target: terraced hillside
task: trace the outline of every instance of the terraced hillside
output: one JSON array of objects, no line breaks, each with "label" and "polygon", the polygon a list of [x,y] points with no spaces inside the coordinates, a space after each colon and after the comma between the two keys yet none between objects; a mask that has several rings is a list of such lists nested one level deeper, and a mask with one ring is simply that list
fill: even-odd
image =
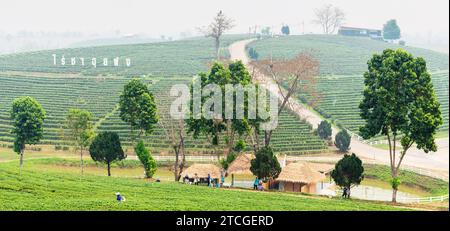
[{"label": "terraced hillside", "polygon": [[[130,145],[130,129],[120,118],[116,107],[122,87],[129,79],[125,77],[88,77],[84,76],[74,77],[37,77],[7,76],[0,76],[0,141],[11,141],[12,137],[10,133],[9,116],[8,110],[13,99],[20,96],[27,95],[35,97],[41,103],[48,114],[45,124],[45,133],[43,143],[50,144],[61,144],[61,125],[69,108],[76,107],[89,110],[93,113],[96,124],[99,131],[114,131],[119,133],[125,145]],[[323,141],[311,133],[310,126],[285,112],[280,119],[279,129],[274,133],[273,142],[275,151],[285,153],[300,154],[324,151],[326,147]],[[163,78],[147,77],[143,80],[149,84],[150,89],[154,94],[158,104],[158,108],[168,108],[173,100],[167,93],[172,85],[178,83],[189,83],[190,78],[182,77]],[[154,150],[170,150],[170,143],[162,127],[158,126],[153,134],[146,136],[147,140]],[[196,140],[188,136],[186,142],[187,149],[192,152],[204,154],[213,152],[206,150],[211,147],[205,138]]]},{"label": "terraced hillside", "polygon": [[[173,100],[168,95],[168,91],[173,84],[180,83],[189,83],[191,75],[207,70],[207,63],[213,59],[214,50],[210,39],[202,38],[192,39],[172,42],[66,49],[0,56],[0,141],[7,142],[12,142],[11,128],[9,118],[9,109],[14,98],[27,95],[34,97],[42,104],[48,115],[45,124],[43,144],[64,145],[61,139],[61,128],[68,109],[76,107],[89,110],[93,113],[96,127],[100,131],[115,131],[119,133],[125,146],[130,144],[130,128],[120,120],[117,104],[123,85],[133,77],[138,76],[148,83],[157,100],[158,108],[168,108]],[[325,143],[313,134],[308,124],[302,122],[292,115],[285,113],[280,118],[279,129],[274,133],[273,142],[275,151],[284,153],[299,154],[318,152],[322,152],[327,149]],[[146,138],[153,151],[171,151],[170,143],[161,127],[157,127],[154,132]],[[198,155],[212,153],[210,144],[203,138],[195,140],[189,135],[186,140],[187,150]],[[102,67],[100,62],[103,57],[113,58],[116,54],[122,57],[131,57],[132,61],[131,67]],[[78,64],[73,66],[68,64],[71,56],[87,58],[91,56],[98,58],[98,65],[95,69],[87,63],[85,67]],[[249,37],[244,35],[225,36],[222,45],[226,48],[230,43]],[[65,66],[58,65],[54,67],[52,54],[64,54],[67,59]],[[227,49],[222,49],[223,56],[228,56]]]},{"label": "terraced hillside", "polygon": [[[335,121],[336,124],[340,124],[353,131],[358,131],[358,127],[362,125],[364,120],[360,119],[358,105],[362,98],[363,82],[362,74],[367,70],[367,62],[373,53],[382,51],[387,48],[398,48],[399,46],[369,39],[337,36],[311,35],[303,35],[301,36],[292,36],[266,39],[253,42],[248,46],[255,49],[261,58],[267,58],[271,56],[275,58],[290,58],[302,51],[310,51],[320,62],[320,70],[321,74],[318,78],[318,90],[321,95],[321,99],[314,108],[325,117]],[[444,118],[444,124],[440,129],[447,132],[449,124],[448,102],[449,92],[449,59],[448,55],[436,52],[418,48],[406,47],[401,47],[416,56],[420,56],[425,58],[429,69],[432,75],[433,82]],[[306,95],[299,95],[302,101],[308,102],[309,97]]]},{"label": "terraced hillside", "polygon": [[[38,72],[65,73],[81,73],[87,75],[111,75],[132,76],[136,75],[165,76],[195,75],[198,71],[207,69],[207,63],[213,59],[214,55],[214,49],[213,40],[206,38],[195,38],[170,42],[139,44],[77,48],[41,51],[0,56],[0,71],[15,71]],[[224,37],[221,45],[225,48],[232,42],[249,37],[246,35],[230,35]],[[119,57],[119,67],[113,67],[113,58]],[[130,58],[131,62],[130,67],[126,67],[125,58]],[[222,49],[222,56],[228,57],[227,49]],[[108,58],[108,66],[103,66],[103,58]],[[53,53],[57,55],[57,65],[54,65]],[[91,64],[92,58],[96,58],[96,68]],[[75,65],[71,65],[71,58],[76,57]],[[61,58],[64,54],[65,65],[61,65]],[[82,67],[80,58],[84,58],[85,65]]]}]

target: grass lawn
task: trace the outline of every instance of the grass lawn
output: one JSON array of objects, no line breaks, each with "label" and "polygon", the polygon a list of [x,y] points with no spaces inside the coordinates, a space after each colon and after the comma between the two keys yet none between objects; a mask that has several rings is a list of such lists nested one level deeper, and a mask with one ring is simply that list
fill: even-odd
[{"label": "grass lawn", "polygon": [[[449,187],[448,182],[438,179],[422,175],[406,170],[400,170],[399,175],[401,182],[399,189],[401,191],[423,196],[438,196],[445,195],[449,193]],[[364,178],[363,183],[367,182],[372,183],[372,187],[373,186],[390,189],[390,185],[389,182],[391,178],[390,172],[390,168],[388,166],[378,165],[365,165],[364,168],[365,180]]]},{"label": "grass lawn", "polygon": [[[202,210],[336,210],[405,210],[405,208],[382,203],[368,202],[356,200],[331,199],[327,198],[276,192],[256,192],[248,190],[207,188],[202,186],[194,186],[171,182],[157,183],[142,179],[125,177],[110,177],[98,175],[90,170],[93,167],[88,164],[87,173],[83,176],[76,172],[74,167],[67,166],[62,168],[49,164],[54,159],[26,160],[24,169],[20,173],[16,162],[0,163],[0,210]],[[114,193],[119,191],[128,201],[121,203],[116,203]],[[117,176],[119,173],[117,165],[112,171],[113,175]]]}]

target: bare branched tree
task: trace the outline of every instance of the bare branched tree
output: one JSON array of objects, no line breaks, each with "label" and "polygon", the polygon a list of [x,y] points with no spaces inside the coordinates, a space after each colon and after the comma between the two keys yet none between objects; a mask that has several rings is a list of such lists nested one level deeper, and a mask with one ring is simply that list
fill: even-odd
[{"label": "bare branched tree", "polygon": [[317,9],[315,9],[315,14],[316,18],[313,22],[317,24],[321,25],[322,29],[325,34],[333,34],[343,23],[345,19],[345,14],[341,9],[330,4],[329,4]]},{"label": "bare branched tree", "polygon": [[[278,116],[289,105],[291,110],[297,110],[291,104],[292,97],[299,93],[305,94],[309,95],[312,100],[308,102],[313,107],[319,98],[316,87],[317,83],[316,77],[319,71],[319,62],[310,54],[305,52],[298,55],[295,58],[287,60],[277,60],[267,59],[251,63],[261,73],[256,73],[270,77],[277,86],[280,97],[281,104],[278,110]],[[265,131],[264,145],[268,146],[270,142],[273,130]]]},{"label": "bare branched tree", "polygon": [[[175,154],[175,159],[173,172],[175,181],[179,181],[182,172],[185,166],[186,161],[185,156],[185,140],[186,134],[184,124],[184,119],[175,119],[170,116],[169,108],[159,105],[166,105],[168,102],[158,102],[158,106],[160,106],[158,109],[160,119],[158,122],[162,128],[166,136],[167,140],[169,140],[172,148]],[[156,97],[160,99],[165,97]]]},{"label": "bare branched tree", "polygon": [[213,20],[213,21],[210,25],[205,28],[199,28],[200,32],[204,34],[207,37],[212,37],[215,41],[215,45],[216,59],[219,60],[220,56],[220,39],[223,34],[227,31],[234,27],[233,20],[225,16],[222,11],[219,11],[218,13]]}]

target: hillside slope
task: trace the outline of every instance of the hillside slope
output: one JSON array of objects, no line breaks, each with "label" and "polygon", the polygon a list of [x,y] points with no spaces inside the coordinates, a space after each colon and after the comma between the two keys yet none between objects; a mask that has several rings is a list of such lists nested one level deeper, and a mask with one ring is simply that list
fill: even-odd
[{"label": "hillside slope", "polygon": [[[388,48],[394,49],[401,48],[406,50],[416,56],[422,57],[426,60],[441,107],[444,119],[444,124],[441,128],[442,131],[448,131],[449,121],[448,105],[449,91],[449,55],[420,48],[406,47],[373,40],[367,38],[349,37],[329,35],[303,35],[299,36],[291,36],[258,40],[251,43],[248,47],[256,50],[260,58],[291,58],[301,52],[309,52],[320,61],[320,73],[317,89],[321,97],[315,108],[323,116],[334,121],[355,132],[365,122],[360,119],[358,105],[362,98],[363,84],[363,74],[367,69],[367,62],[374,53],[379,53]],[[307,102],[311,99],[308,95],[300,94],[300,98],[303,102]]]}]

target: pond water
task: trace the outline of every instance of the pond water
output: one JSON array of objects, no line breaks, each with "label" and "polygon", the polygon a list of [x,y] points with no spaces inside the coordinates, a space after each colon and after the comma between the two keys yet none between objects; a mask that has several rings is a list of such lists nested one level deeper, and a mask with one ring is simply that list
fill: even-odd
[{"label": "pond water", "polygon": [[[351,188],[351,197],[354,198],[368,200],[387,201],[391,201],[392,197],[392,190],[373,186],[361,185]],[[317,183],[317,190],[318,194],[322,194],[321,191],[324,190],[322,193],[326,195],[333,194],[333,196],[342,196],[342,190],[338,189],[334,191],[328,190],[326,189],[332,185],[329,182]],[[253,188],[253,181],[246,180],[234,181],[234,187]],[[414,194],[406,193],[401,191],[397,191],[397,197],[400,202],[402,199],[415,198],[420,197]]]},{"label": "pond water", "polygon": [[[372,186],[362,185],[358,185],[360,186],[356,186],[351,189],[351,197],[361,199],[368,200],[387,201],[391,201],[392,197],[392,190],[390,189],[386,189]],[[397,193],[397,197],[400,202],[402,199],[415,198],[419,197],[419,196],[412,194],[399,191]],[[338,195],[342,195],[340,190]]]}]

